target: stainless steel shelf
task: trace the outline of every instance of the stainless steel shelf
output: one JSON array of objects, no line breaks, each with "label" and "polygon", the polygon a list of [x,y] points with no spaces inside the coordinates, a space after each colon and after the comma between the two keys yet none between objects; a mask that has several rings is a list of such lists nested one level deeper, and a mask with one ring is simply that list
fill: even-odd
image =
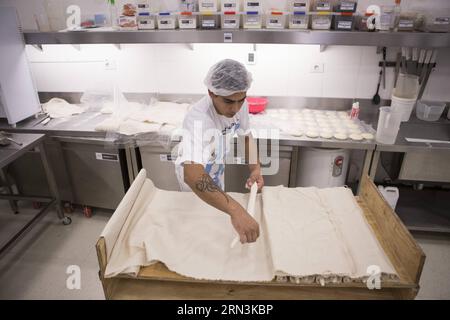
[{"label": "stainless steel shelf", "polygon": [[393,32],[363,32],[353,31],[349,32],[341,31],[295,30],[271,30],[264,29],[260,30],[150,30],[128,31],[87,31],[65,32],[39,32],[35,31],[23,32],[26,44],[36,45],[49,44],[116,44],[139,43],[224,43],[224,33],[232,33],[232,43],[290,44],[350,45],[367,46],[394,46],[417,47],[450,47],[450,33]]}]

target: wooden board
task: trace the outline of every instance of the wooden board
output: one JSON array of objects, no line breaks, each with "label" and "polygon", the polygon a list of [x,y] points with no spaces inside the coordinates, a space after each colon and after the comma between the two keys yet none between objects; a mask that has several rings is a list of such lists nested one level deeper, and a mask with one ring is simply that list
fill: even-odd
[{"label": "wooden board", "polygon": [[426,256],[396,214],[384,200],[375,186],[366,175],[362,181],[360,196],[357,200],[367,220],[384,250],[400,277],[400,281],[382,281],[380,290],[369,290],[364,283],[331,284],[323,287],[318,284],[299,284],[274,281],[268,282],[247,282],[215,281],[198,280],[182,276],[169,270],[162,262],[142,268],[136,278],[121,275],[113,278],[104,278],[103,274],[106,267],[106,249],[104,241],[101,237],[97,243],[97,253],[99,258],[100,276],[107,299],[411,299],[416,296],[419,288],[418,284]]}]

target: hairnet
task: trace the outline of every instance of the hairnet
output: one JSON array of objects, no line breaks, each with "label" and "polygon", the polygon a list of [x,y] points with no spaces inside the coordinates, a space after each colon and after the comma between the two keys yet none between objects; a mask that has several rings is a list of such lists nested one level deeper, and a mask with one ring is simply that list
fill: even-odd
[{"label": "hairnet", "polygon": [[244,92],[248,90],[252,81],[252,77],[250,72],[248,72],[243,64],[237,61],[229,59],[225,59],[217,63],[211,67],[204,81],[209,90],[215,94],[221,96],[228,96],[240,92]]}]

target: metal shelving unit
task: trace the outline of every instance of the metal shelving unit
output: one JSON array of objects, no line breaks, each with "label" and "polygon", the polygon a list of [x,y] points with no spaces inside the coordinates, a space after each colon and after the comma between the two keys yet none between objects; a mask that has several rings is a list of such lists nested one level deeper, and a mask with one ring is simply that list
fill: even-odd
[{"label": "metal shelving unit", "polygon": [[280,44],[302,44],[335,45],[376,46],[394,46],[439,48],[450,47],[450,33],[393,32],[328,31],[310,30],[269,30],[265,29],[257,30],[150,30],[128,31],[106,31],[42,32],[35,31],[23,32],[26,44],[34,45],[53,44],[120,44],[143,43],[222,43],[226,42],[239,43]]}]

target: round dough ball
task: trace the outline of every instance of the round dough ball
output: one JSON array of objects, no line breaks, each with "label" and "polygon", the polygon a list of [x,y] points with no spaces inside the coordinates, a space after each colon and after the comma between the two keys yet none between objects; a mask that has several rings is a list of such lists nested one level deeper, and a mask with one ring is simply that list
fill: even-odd
[{"label": "round dough ball", "polygon": [[350,138],[355,141],[359,141],[363,140],[363,139],[362,135],[358,134],[352,134],[351,133]]},{"label": "round dough ball", "polygon": [[337,132],[334,134],[334,138],[335,138],[339,140],[345,140],[347,139],[347,135],[345,133],[341,133]]},{"label": "round dough ball", "polygon": [[373,140],[374,139],[374,135],[370,133],[362,133],[361,136],[365,139],[369,140]]},{"label": "round dough ball", "polygon": [[351,134],[361,134],[362,132],[358,129],[353,129],[349,130]]},{"label": "round dough ball", "polygon": [[343,128],[338,128],[340,129],[335,128],[335,133],[343,134],[347,134],[347,130],[346,130]]},{"label": "round dough ball", "polygon": [[357,124],[353,123],[346,123],[346,125],[348,128],[355,129],[359,128],[359,126]]},{"label": "round dough ball", "polygon": [[306,136],[312,138],[316,138],[320,135],[319,134],[317,131],[312,130],[308,130],[306,133]]},{"label": "round dough ball", "polygon": [[320,137],[326,139],[330,139],[334,136],[333,135],[331,131],[321,131],[320,133]]}]

